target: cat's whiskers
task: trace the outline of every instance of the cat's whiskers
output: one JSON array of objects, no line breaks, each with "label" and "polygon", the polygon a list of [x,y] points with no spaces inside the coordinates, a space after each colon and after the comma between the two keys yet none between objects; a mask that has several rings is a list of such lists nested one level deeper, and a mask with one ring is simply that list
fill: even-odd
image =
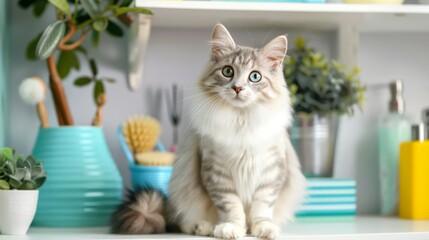
[{"label": "cat's whiskers", "polygon": [[[208,129],[208,124],[210,120],[210,117],[214,116],[213,115],[213,111],[215,107],[217,102],[220,99],[215,99],[217,100],[212,101],[211,106],[210,105],[208,111],[205,112],[205,115],[203,120],[203,124],[201,126],[202,139],[203,139],[205,135],[210,135],[207,133],[210,133],[210,129]],[[207,118],[208,116],[209,118]]]},{"label": "cat's whiskers", "polygon": [[190,118],[185,128],[186,129],[190,128],[189,127],[202,110],[203,109],[213,101],[218,96],[214,95],[207,100],[207,101],[202,104],[195,107],[191,107],[190,111],[185,114],[185,117],[188,113],[190,117]]}]

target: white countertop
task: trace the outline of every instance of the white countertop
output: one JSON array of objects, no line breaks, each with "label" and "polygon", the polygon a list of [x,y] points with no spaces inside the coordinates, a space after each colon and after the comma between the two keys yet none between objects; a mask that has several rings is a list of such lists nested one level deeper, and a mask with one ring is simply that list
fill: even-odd
[{"label": "white countertop", "polygon": [[[421,221],[402,220],[397,218],[375,217],[370,217],[360,216],[353,219],[339,220],[323,220],[301,221],[285,226],[279,239],[296,240],[310,239],[325,240],[355,240],[359,239],[372,240],[429,240],[429,220]],[[12,236],[0,235],[0,240],[34,240],[63,239],[211,239],[202,237],[179,234],[140,235],[113,235],[108,233],[108,228],[37,228],[35,227],[30,229],[28,236]],[[250,236],[245,239],[253,239]]]}]

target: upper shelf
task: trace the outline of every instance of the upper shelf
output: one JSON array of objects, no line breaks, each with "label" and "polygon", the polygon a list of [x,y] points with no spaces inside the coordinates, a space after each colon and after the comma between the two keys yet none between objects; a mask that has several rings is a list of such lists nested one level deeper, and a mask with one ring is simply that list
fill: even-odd
[{"label": "upper shelf", "polygon": [[157,27],[210,28],[216,23],[220,22],[230,27],[281,27],[316,30],[334,30],[342,24],[346,26],[357,26],[359,31],[366,32],[429,32],[429,5],[371,5],[349,4],[317,4],[295,3],[242,2],[208,1],[171,1],[149,0],[136,0],[137,6],[151,9],[154,14],[152,24]]}]

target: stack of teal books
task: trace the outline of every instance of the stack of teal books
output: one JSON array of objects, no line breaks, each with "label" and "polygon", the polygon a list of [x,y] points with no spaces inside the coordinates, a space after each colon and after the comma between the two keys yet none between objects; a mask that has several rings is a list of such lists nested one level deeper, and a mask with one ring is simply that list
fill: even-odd
[{"label": "stack of teal books", "polygon": [[307,194],[303,203],[300,207],[296,217],[333,217],[356,216],[356,181],[351,179],[314,178],[309,178],[307,181]]}]

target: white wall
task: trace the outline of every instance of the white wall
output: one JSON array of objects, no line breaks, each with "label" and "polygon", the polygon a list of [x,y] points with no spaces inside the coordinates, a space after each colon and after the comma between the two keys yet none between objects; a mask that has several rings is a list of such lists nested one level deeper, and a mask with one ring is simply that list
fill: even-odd
[{"label": "white wall", "polygon": [[[208,57],[209,49],[208,42],[211,29],[153,29],[146,57],[145,72],[143,78],[143,87],[137,92],[128,91],[126,85],[126,39],[103,38],[100,48],[96,56],[100,63],[100,74],[117,78],[119,83],[107,87],[108,104],[105,108],[104,129],[109,146],[123,176],[126,186],[130,186],[127,164],[117,142],[116,133],[117,125],[133,114],[148,113],[160,119],[163,126],[162,139],[168,146],[171,142],[172,129],[168,119],[165,100],[165,91],[169,91],[171,82],[183,83],[185,90],[185,97],[189,94],[192,83],[199,75]],[[427,58],[429,50],[426,46],[429,39],[429,34],[363,34],[361,38],[360,65],[363,70],[362,77],[367,84],[386,82],[396,77],[402,77],[405,81],[405,95],[409,112],[413,120],[417,122],[420,110],[428,103],[427,93],[429,89],[429,81],[425,80],[425,68],[429,62]],[[367,106],[363,112],[359,112],[353,117],[345,117],[340,128],[335,175],[339,177],[356,177],[358,181],[358,190],[359,212],[364,213],[375,213],[378,206],[378,183],[375,134],[376,124],[382,113],[387,112],[388,91],[367,91]],[[33,108],[24,104],[16,94],[19,83],[25,77],[37,75],[47,79],[45,64],[41,62],[28,62],[25,58],[25,47],[29,39],[49,23],[49,17],[35,21],[28,12],[12,5],[11,18],[12,23],[11,96],[11,126],[9,140],[9,145],[24,153],[30,153],[37,133],[38,122]],[[78,76],[75,71],[71,77],[64,82],[75,121],[79,125],[89,125],[95,110],[92,102],[91,89],[78,89],[72,86],[72,78]],[[298,33],[287,29],[260,30],[244,29],[230,29],[238,44],[258,46],[279,34],[289,33],[290,44]],[[329,56],[335,56],[335,36],[331,33],[307,33],[299,33],[309,40],[311,44]],[[49,96],[47,101],[51,122],[56,123],[52,102]],[[87,74],[88,68],[83,65],[82,72]]]}]

